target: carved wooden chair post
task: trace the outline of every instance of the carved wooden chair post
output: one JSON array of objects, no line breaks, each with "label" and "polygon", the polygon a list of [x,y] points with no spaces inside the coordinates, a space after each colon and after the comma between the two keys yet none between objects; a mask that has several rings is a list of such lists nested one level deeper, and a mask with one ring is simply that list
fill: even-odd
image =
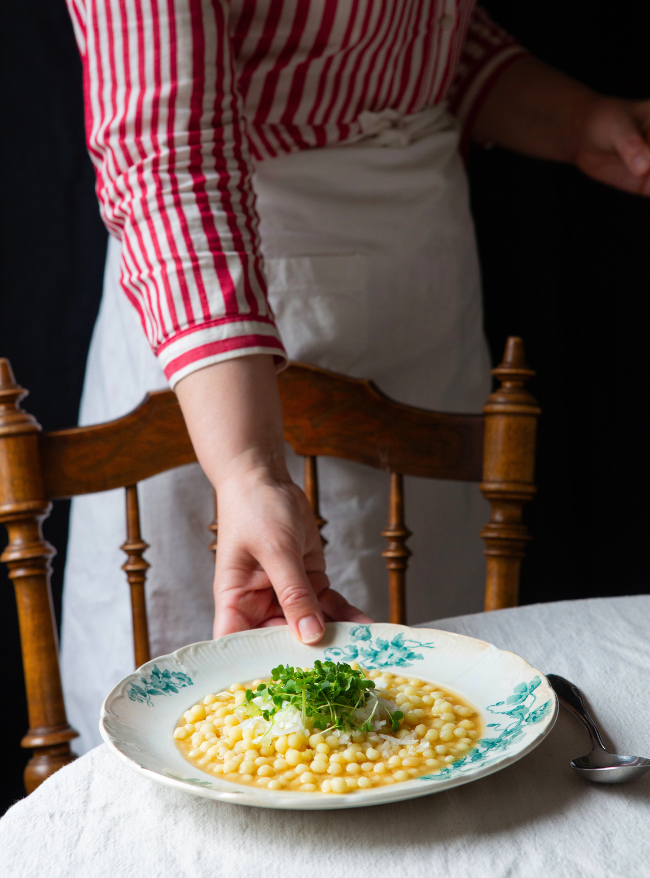
[{"label": "carved wooden chair post", "polygon": [[530,535],[522,520],[523,507],[535,495],[534,474],[537,416],[541,413],[536,400],[524,386],[524,382],[536,373],[526,365],[522,339],[514,337],[508,339],[503,362],[492,371],[502,384],[489,398],[483,409],[485,416],[485,433],[483,475],[481,490],[492,506],[491,520],[482,531],[487,561],[485,611],[515,606],[518,602],[520,567]]},{"label": "carved wooden chair post", "polygon": [[50,560],[56,551],[43,539],[41,522],[49,513],[51,505],[46,498],[42,479],[38,439],[41,427],[32,416],[21,410],[19,402],[28,392],[16,384],[9,362],[0,358],[0,519],[7,527],[9,542],[0,559],[6,564],[15,589],[19,621],[30,728],[20,744],[35,751],[25,770],[25,787],[29,793],[55,771],[75,758],[70,750],[69,741],[78,735],[67,723],[58,666],[58,648],[50,588]]},{"label": "carved wooden chair post", "polygon": [[125,572],[130,587],[133,628],[135,662],[137,667],[150,660],[150,650],[145,595],[146,574],[150,564],[142,557],[149,545],[141,538],[140,519],[137,485],[126,486],[126,524],[127,538],[120,548],[127,554],[127,560],[122,568]]},{"label": "carved wooden chair post", "polygon": [[404,515],[404,499],[403,476],[399,473],[391,472],[390,476],[389,497],[389,519],[388,526],[382,533],[388,542],[388,546],[382,553],[382,557],[386,558],[389,582],[389,620],[398,624],[406,624],[406,573],[408,561],[412,553],[406,545],[407,540],[413,533],[406,527]]}]

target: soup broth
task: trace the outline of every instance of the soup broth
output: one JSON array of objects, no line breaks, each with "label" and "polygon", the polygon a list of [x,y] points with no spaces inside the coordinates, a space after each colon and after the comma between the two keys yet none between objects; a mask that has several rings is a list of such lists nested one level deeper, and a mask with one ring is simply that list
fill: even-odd
[{"label": "soup broth", "polygon": [[[251,697],[266,680],[256,680],[248,684],[234,683],[226,691],[208,694],[183,714],[174,732],[177,747],[188,761],[208,773],[233,783],[278,790],[331,794],[345,794],[406,781],[441,770],[469,753],[481,737],[481,719],[475,708],[445,687],[410,676],[403,676],[379,670],[363,671],[354,663],[343,667],[362,671],[363,677],[372,681],[372,712],[359,729],[313,728],[308,720],[295,720],[296,710],[283,708],[276,716],[287,714],[287,722],[278,719],[269,730],[262,716],[265,701],[258,695],[259,710]],[[260,718],[250,715],[256,708]],[[380,703],[381,711],[376,710],[375,702]]]}]

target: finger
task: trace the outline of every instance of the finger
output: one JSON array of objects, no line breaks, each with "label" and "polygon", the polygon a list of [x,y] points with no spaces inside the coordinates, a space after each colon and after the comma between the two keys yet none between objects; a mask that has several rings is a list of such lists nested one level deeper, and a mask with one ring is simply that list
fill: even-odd
[{"label": "finger", "polygon": [[633,112],[636,119],[641,130],[647,134],[650,127],[650,100],[635,101],[632,105]]},{"label": "finger", "polygon": [[233,633],[250,629],[251,625],[247,615],[239,610],[236,606],[220,606],[216,609],[213,630],[213,636],[215,639]]},{"label": "finger", "polygon": [[374,621],[368,617],[357,608],[350,604],[341,594],[330,588],[319,595],[321,606],[325,614],[333,621],[343,621],[354,622],[362,624],[370,624]]},{"label": "finger", "polygon": [[307,575],[302,557],[295,556],[285,550],[282,554],[278,553],[268,559],[263,559],[263,566],[272,584],[286,619],[294,635],[305,644],[317,643],[324,635],[324,618],[315,592]]},{"label": "finger", "polygon": [[313,590],[317,596],[330,587],[329,578],[323,571],[310,571],[307,566],[307,575]]},{"label": "finger", "polygon": [[273,618],[268,619],[258,627],[264,628],[267,627],[287,626],[287,620],[281,615]]},{"label": "finger", "polygon": [[642,177],[650,172],[650,148],[630,117],[625,117],[625,122],[621,121],[620,127],[614,139],[615,148],[628,169],[636,177]]},{"label": "finger", "polygon": [[267,618],[283,615],[266,574],[260,570],[247,571],[228,569],[217,569],[214,584],[215,612],[214,638],[260,626]]},{"label": "finger", "polygon": [[578,161],[578,167],[588,176],[598,181],[630,193],[650,197],[650,174],[640,178],[633,175],[616,152],[612,152],[606,155],[596,155],[582,156]]}]

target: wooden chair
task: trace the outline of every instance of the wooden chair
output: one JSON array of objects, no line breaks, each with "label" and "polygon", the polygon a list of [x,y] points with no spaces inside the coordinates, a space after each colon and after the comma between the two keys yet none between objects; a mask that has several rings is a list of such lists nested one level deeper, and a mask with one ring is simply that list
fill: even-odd
[{"label": "wooden chair", "polygon": [[[307,365],[293,364],[279,377],[285,416],[285,436],[298,454],[305,456],[305,489],[321,528],[325,523],[319,513],[316,456],[323,455],[345,458],[390,472],[390,504],[387,527],[383,532],[390,590],[390,621],[405,622],[405,575],[410,552],[406,544],[410,533],[404,520],[403,475],[478,482],[492,506],[491,519],[482,531],[487,559],[486,610],[517,605],[520,564],[529,535],[522,521],[522,508],[535,492],[533,481],[537,404],[523,384],[533,373],[525,364],[522,339],[509,338],[503,363],[493,371],[502,384],[489,398],[482,415],[444,414],[402,405],[384,396],[371,382],[348,378]],[[57,640],[49,582],[50,560],[55,551],[43,538],[41,527],[53,500],[124,487],[126,507],[125,571],[131,593],[136,667],[150,659],[144,587],[148,563],[142,556],[147,547],[140,532],[137,482],[196,459],[175,395],[170,391],[151,392],[134,412],[109,423],[44,433],[34,418],[18,406],[26,391],[16,384],[9,362],[0,358],[0,519],[7,527],[9,541],[2,555],[14,584],[18,609],[30,727],[21,745],[34,751],[24,773],[27,792],[74,758],[68,742],[78,735],[67,723],[59,672]],[[215,537],[210,547],[216,549],[216,520],[209,526]]]}]

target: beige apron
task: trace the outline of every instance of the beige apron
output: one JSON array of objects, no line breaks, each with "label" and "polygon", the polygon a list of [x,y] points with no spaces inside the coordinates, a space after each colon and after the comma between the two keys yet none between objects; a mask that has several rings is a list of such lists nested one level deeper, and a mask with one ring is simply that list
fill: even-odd
[{"label": "beige apron", "polygon": [[[264,161],[254,175],[270,298],[289,357],[375,381],[384,392],[405,403],[446,411],[479,412],[489,390],[489,362],[483,334],[479,271],[465,176],[457,150],[458,128],[441,106],[400,121],[393,113],[364,114],[365,139],[353,144],[305,151]],[[125,537],[123,490],[74,499],[64,589],[62,644],[62,671],[70,721],[80,732],[79,753],[100,742],[97,727],[100,705],[111,686],[133,669],[129,593],[121,566],[125,558],[119,548]],[[147,593],[153,656],[211,636],[213,564],[206,527],[213,515],[211,487],[197,464],[152,478],[140,485],[143,537],[150,543]],[[479,532],[489,513],[476,485],[406,479],[406,512],[414,555],[408,575],[408,622],[480,611],[484,586],[484,562]],[[320,460],[321,512],[328,522],[326,557],[331,584],[377,620],[387,619],[387,588],[380,533],[387,523],[387,475],[331,458]],[[144,337],[138,319],[119,286],[120,244],[111,238],[102,301],[89,355],[80,418],[82,425],[123,416],[150,390],[166,386],[165,378]],[[289,467],[296,481],[302,482],[300,461],[289,451]]]}]

